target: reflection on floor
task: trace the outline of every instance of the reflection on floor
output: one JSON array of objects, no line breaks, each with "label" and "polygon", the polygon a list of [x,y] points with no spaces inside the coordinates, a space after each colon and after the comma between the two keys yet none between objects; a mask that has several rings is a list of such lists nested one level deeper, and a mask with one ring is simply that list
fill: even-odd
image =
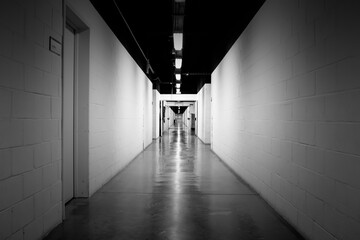
[{"label": "reflection on floor", "polygon": [[210,150],[209,146],[205,145],[178,121],[177,126],[170,128],[168,133],[154,142],[125,169],[89,199],[75,199],[68,204],[66,208],[67,219],[59,226],[50,233],[46,239],[167,239],[174,240],[197,239],[222,239],[227,240],[236,239],[246,240],[255,239],[284,240],[303,239],[282,220],[260,197],[238,178],[231,173]]}]

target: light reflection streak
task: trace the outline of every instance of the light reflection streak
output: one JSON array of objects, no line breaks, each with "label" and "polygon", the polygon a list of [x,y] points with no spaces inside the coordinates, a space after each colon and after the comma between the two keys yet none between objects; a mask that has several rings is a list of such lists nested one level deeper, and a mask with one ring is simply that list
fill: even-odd
[{"label": "light reflection streak", "polygon": [[172,224],[170,235],[171,239],[179,239],[179,233],[178,235],[180,225],[179,222],[181,219],[181,211],[180,213],[181,205],[181,198],[180,200],[181,192],[181,177],[182,179],[181,172],[181,152],[182,148],[181,143],[181,129],[180,127],[182,123],[179,122],[177,126],[176,142],[175,147],[175,159],[174,159],[176,163],[175,167],[174,180],[175,191],[173,195],[172,196],[173,207],[171,212],[172,220],[173,226]]}]

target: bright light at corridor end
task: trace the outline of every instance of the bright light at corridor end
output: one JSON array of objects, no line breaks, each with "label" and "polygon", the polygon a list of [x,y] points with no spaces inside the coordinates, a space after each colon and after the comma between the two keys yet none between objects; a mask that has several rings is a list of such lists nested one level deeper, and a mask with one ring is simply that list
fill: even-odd
[{"label": "bright light at corridor end", "polygon": [[183,33],[173,33],[174,47],[174,49],[178,51],[181,50],[182,50],[183,44]]}]

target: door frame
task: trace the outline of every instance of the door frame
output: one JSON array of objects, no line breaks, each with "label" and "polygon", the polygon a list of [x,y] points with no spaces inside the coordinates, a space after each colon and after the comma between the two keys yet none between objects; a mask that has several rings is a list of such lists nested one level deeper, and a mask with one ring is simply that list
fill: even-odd
[{"label": "door frame", "polygon": [[162,135],[162,126],[161,128],[162,124],[161,113],[162,109],[161,105],[161,101],[159,101],[159,117],[158,115],[159,119],[159,137],[163,136]]},{"label": "door frame", "polygon": [[[65,204],[72,200],[75,196],[75,161],[76,141],[75,143],[76,135],[76,129],[75,125],[76,121],[76,116],[75,103],[77,96],[75,89],[76,79],[75,81],[76,73],[76,47],[77,49],[76,42],[76,32],[74,28],[66,23],[64,30],[64,51],[63,56],[65,61],[65,32],[66,30],[72,33],[73,37],[72,41],[73,41],[71,48],[73,48],[73,56],[67,56],[72,58],[73,63],[72,70],[72,82],[69,82],[69,85],[72,85],[72,103],[71,101],[72,108],[72,119],[68,118],[72,123],[72,130],[66,129],[69,130],[69,136],[72,140],[72,187],[72,197],[69,199],[66,198],[65,190],[69,184],[65,184],[65,173],[67,172],[67,168],[65,171],[65,157],[64,152],[65,148],[64,145],[65,137],[64,133],[66,128],[64,118],[66,112],[70,113],[71,111],[65,108],[64,100],[66,99],[65,94],[69,94],[65,89],[65,64],[63,64],[63,70],[62,93],[62,141],[62,155],[63,155],[62,159],[63,163],[62,170],[63,178],[62,182],[63,190],[63,200],[64,204]],[[70,137],[71,133],[72,137]]]},{"label": "door frame", "polygon": [[[64,44],[64,33],[67,26],[74,30],[75,39],[74,76],[74,141],[74,182],[74,198],[83,197],[89,197],[89,173],[88,169],[89,163],[89,94],[89,73],[90,61],[89,57],[90,49],[90,31],[86,24],[80,19],[71,6],[65,1],[63,1],[63,9],[64,13],[63,24],[63,36],[62,41]],[[63,219],[65,219],[64,184],[62,184],[62,192],[63,205],[62,207]],[[62,79],[64,76],[64,48],[62,48]],[[64,178],[64,161],[62,161],[62,183]],[[62,93],[62,97],[64,97],[64,93]]]}]

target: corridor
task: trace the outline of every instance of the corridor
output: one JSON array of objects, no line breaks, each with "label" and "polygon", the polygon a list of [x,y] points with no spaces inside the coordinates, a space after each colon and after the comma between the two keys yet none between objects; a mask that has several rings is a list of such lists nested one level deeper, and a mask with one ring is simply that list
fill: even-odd
[{"label": "corridor", "polygon": [[178,120],[175,126],[171,127],[162,137],[156,140],[120,173],[88,199],[74,199],[66,207],[66,220],[49,234],[46,239],[50,240],[61,239],[167,239],[175,240],[194,239],[222,239],[226,240],[235,239],[247,240],[254,239],[268,239],[285,240],[302,239],[253,191],[240,179],[235,176],[219,159],[210,149],[209,145],[205,145]]}]

